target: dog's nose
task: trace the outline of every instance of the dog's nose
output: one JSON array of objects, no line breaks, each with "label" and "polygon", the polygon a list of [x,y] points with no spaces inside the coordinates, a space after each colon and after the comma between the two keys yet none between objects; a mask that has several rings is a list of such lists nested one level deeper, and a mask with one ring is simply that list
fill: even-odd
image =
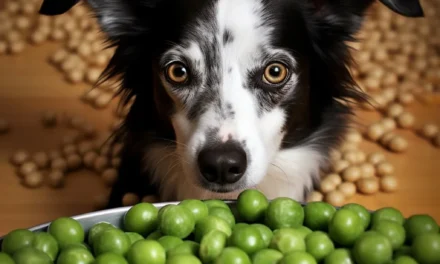
[{"label": "dog's nose", "polygon": [[198,157],[198,163],[200,171],[204,178],[210,182],[221,184],[231,184],[236,182],[241,179],[245,172],[247,167],[247,158],[246,153],[238,143],[232,142],[225,143],[207,147],[201,150]]}]

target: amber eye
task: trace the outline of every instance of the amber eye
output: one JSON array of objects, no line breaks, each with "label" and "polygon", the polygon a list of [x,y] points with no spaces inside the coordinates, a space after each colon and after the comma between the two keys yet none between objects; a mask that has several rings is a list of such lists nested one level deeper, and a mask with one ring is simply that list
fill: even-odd
[{"label": "amber eye", "polygon": [[269,65],[265,68],[263,79],[266,83],[271,84],[279,84],[283,82],[286,78],[288,74],[288,69],[283,64],[279,63],[273,63]]},{"label": "amber eye", "polygon": [[187,81],[188,77],[188,73],[187,69],[183,64],[179,63],[173,63],[167,67],[166,72],[167,78],[172,82],[179,84],[181,84]]}]

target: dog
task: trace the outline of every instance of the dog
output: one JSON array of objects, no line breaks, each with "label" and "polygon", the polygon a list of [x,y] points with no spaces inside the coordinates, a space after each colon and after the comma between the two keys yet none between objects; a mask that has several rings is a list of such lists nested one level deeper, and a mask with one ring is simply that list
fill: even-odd
[{"label": "dog", "polygon": [[[133,103],[120,129],[115,135],[124,145],[118,179],[112,189],[108,209],[121,206],[124,193],[132,192],[141,196],[158,195],[163,202],[187,199],[235,199],[241,190],[255,188],[261,191],[270,199],[281,196],[303,201],[319,183],[319,171],[328,164],[330,150],[337,147],[348,127],[352,109],[346,102],[366,101],[366,96],[358,90],[349,70],[351,62],[349,42],[353,41],[373,0],[103,0],[87,0],[109,42],[116,50],[101,80],[116,77],[121,81],[122,104]],[[423,10],[418,0],[381,0],[393,11],[407,17],[423,17]],[[68,11],[79,0],[46,0],[40,10],[40,14],[55,15]]]}]

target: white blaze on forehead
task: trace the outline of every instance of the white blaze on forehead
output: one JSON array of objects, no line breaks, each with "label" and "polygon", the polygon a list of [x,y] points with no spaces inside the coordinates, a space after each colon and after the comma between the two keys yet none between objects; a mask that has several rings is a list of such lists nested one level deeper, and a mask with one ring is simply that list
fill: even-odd
[{"label": "white blaze on forehead", "polygon": [[[250,133],[249,129],[257,126],[258,120],[257,112],[258,108],[257,100],[248,87],[244,87],[247,83],[248,71],[253,69],[256,65],[256,60],[259,59],[260,48],[268,45],[269,36],[272,30],[269,26],[261,26],[264,20],[263,5],[260,0],[219,0],[217,6],[216,10],[218,33],[218,42],[221,46],[220,51],[220,55],[222,66],[222,82],[219,88],[220,101],[225,109],[225,104],[229,104],[234,112],[234,119],[232,122],[228,120],[224,120],[220,126],[219,135],[222,140],[228,139],[230,134],[234,140],[243,140],[245,135]],[[222,39],[226,31],[232,37],[228,43],[224,44]]]}]

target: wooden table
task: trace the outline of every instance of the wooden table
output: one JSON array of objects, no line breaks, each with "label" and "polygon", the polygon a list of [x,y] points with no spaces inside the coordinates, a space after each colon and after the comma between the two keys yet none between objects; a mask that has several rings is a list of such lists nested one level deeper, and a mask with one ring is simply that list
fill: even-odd
[{"label": "wooden table", "polygon": [[[12,166],[8,162],[10,154],[17,149],[25,149],[30,151],[49,150],[57,147],[57,143],[66,131],[62,129],[43,129],[40,122],[41,112],[46,110],[65,111],[85,117],[103,131],[112,121],[111,110],[98,111],[82,103],[78,98],[87,85],[71,85],[65,82],[61,74],[46,62],[48,54],[56,48],[56,44],[47,44],[41,47],[31,47],[19,56],[0,56],[0,117],[9,120],[12,126],[11,133],[0,137],[0,236],[15,228],[25,228],[49,221],[61,216],[72,216],[93,210],[93,197],[106,190],[98,176],[86,171],[82,171],[69,175],[64,189],[54,190],[45,187],[34,191],[21,186]],[[440,179],[439,174],[440,150],[408,131],[398,131],[411,142],[407,153],[403,154],[386,153],[387,157],[396,166],[396,175],[400,181],[399,191],[393,194],[379,194],[372,196],[364,196],[358,195],[348,202],[358,202],[372,209],[388,206],[396,206],[406,215],[420,213],[432,214],[440,222]],[[426,107],[416,103],[408,109],[416,115],[418,124],[429,121],[440,125],[440,110],[438,106]],[[358,121],[366,124],[378,118],[377,113],[360,113]],[[382,150],[378,146],[364,141],[362,148],[367,152]]]}]

